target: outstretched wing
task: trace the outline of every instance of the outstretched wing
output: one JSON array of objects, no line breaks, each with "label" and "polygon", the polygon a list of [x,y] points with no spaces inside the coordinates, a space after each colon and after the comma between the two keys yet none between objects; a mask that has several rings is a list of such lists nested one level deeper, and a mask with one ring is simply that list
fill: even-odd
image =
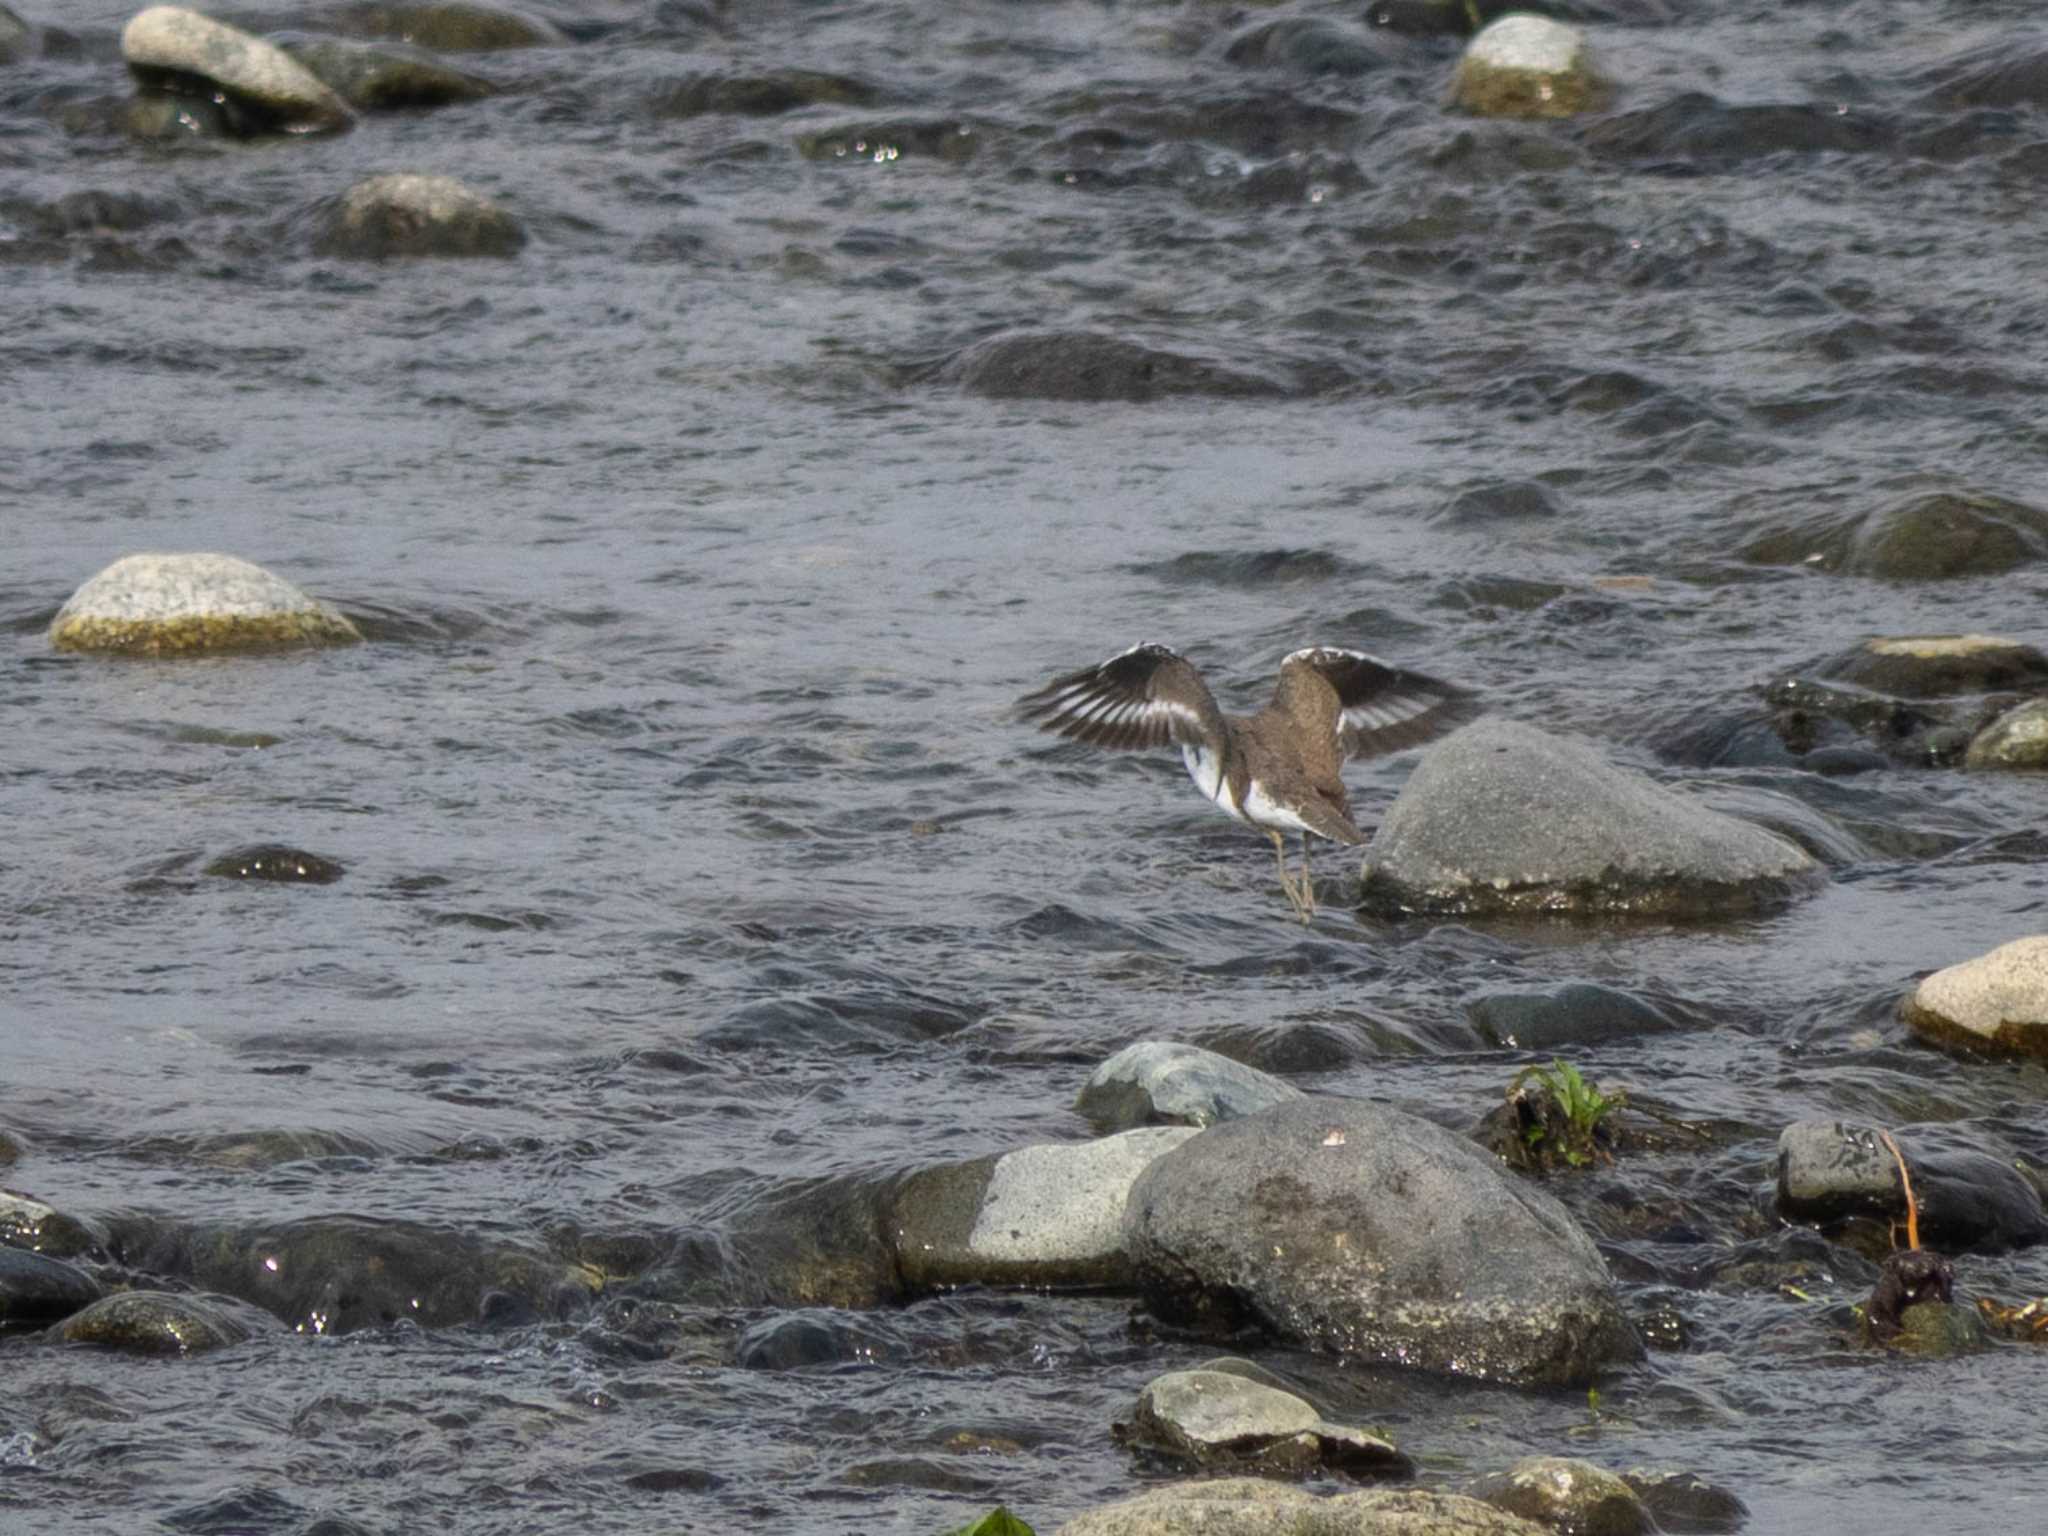
[{"label": "outstretched wing", "polygon": [[1165,645],[1141,643],[1096,665],[1062,676],[1018,701],[1020,716],[1064,737],[1109,748],[1132,749],[1210,741],[1220,722],[1220,712],[1199,673],[1182,655]]},{"label": "outstretched wing", "polygon": [[1314,647],[1294,652],[1283,660],[1282,669],[1298,664],[1311,667],[1336,689],[1340,710],[1336,725],[1340,750],[1346,757],[1374,755],[1418,744],[1466,721],[1478,712],[1477,700],[1465,690],[1426,675],[1395,667],[1366,653],[1338,647]]}]

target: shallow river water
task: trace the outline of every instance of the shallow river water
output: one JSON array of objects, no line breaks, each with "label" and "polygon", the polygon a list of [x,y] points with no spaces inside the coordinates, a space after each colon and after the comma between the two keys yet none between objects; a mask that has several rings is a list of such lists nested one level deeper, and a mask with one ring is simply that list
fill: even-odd
[{"label": "shallow river water", "polygon": [[[1075,3],[565,3],[554,45],[459,56],[501,94],[316,138],[139,142],[116,130],[123,6],[16,3],[33,35],[0,73],[0,809],[0,1125],[23,1149],[0,1181],[67,1212],[251,1225],[348,1214],[568,1253],[590,1232],[667,1257],[565,1316],[290,1334],[168,1363],[0,1338],[0,1522],[10,1529],[337,1532],[941,1531],[1005,1502],[1041,1530],[1156,1477],[1109,1438],[1147,1378],[1214,1352],[1134,1326],[1132,1297],[960,1292],[877,1313],[821,1313],[794,1362],[749,1347],[778,1313],[678,1283],[671,1245],[820,1175],[924,1165],[1090,1134],[1071,1102],[1096,1062],[1148,1036],[1203,1043],[1321,1092],[1369,1097],[1469,1127],[1534,1056],[1481,1043],[1465,1009],[1480,994],[1590,980],[1662,1006],[1681,1027],[1575,1051],[1586,1073],[1717,1128],[1714,1146],[1554,1179],[1661,1346],[1589,1401],[1266,1355],[1449,1483],[1535,1451],[1685,1468],[1741,1494],[1756,1530],[2024,1531],[2048,1521],[2038,1348],[1929,1363],[1857,1347],[1847,1318],[1873,1267],[1772,1214],[1776,1136],[1789,1120],[1839,1114],[2038,1166],[2048,1162],[2048,1075],[1918,1046],[1895,1013],[1915,977],[2048,926],[2048,781],[1905,765],[1829,777],[1768,746],[1764,684],[1873,635],[1987,631],[2047,645],[2048,564],[1897,581],[1744,555],[1768,534],[1938,491],[2046,503],[2048,35],[2016,4],[1572,5],[1618,90],[1608,111],[1573,124],[1488,124],[1442,105],[1462,38],[1368,24],[1367,8]],[[1351,644],[1477,688],[1492,710],[1565,734],[1801,841],[1829,867],[1825,889],[1773,916],[1705,925],[1378,923],[1350,911],[1357,863],[1321,848],[1318,920],[1292,922],[1264,840],[1201,803],[1174,755],[1097,755],[1017,723],[1021,693],[1144,638],[1182,646],[1241,710],[1298,645]],[[155,548],[234,552],[338,604],[369,643],[306,656],[159,664],[53,654],[43,632],[71,589],[117,556]],[[985,399],[935,363],[1009,329],[1103,332],[1282,382],[1271,398]],[[452,173],[502,201],[531,237],[509,260],[366,263],[314,254],[321,200],[387,169]],[[318,888],[207,878],[207,861],[258,840],[317,851],[347,871]],[[2048,1293],[2048,1253],[1960,1255],[1964,1291],[2014,1301]],[[1245,45],[1276,15],[1355,27],[1370,59]],[[270,5],[223,14],[280,36],[369,29],[365,8]],[[1351,767],[1361,824],[1377,822],[1417,760],[1413,752]]]}]

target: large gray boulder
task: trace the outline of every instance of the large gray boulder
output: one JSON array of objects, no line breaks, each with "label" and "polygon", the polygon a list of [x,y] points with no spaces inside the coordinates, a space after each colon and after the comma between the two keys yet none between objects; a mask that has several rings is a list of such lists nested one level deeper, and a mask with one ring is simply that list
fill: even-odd
[{"label": "large gray boulder", "polygon": [[1179,1042],[1147,1040],[1123,1048],[1098,1067],[1080,1092],[1076,1107],[1099,1131],[1110,1132],[1164,1121],[1200,1126],[1252,1114],[1273,1104],[1303,1097],[1302,1092],[1287,1082],[1210,1050]]},{"label": "large gray boulder", "polygon": [[1451,734],[1428,753],[1394,803],[1368,848],[1361,899],[1366,907],[1386,915],[1538,913],[1688,917],[1765,909],[1821,881],[1819,866],[1802,849],[1772,832],[1723,814],[1611,763],[1588,744],[1557,738],[1528,725],[1488,717]]},{"label": "large gray boulder", "polygon": [[236,557],[217,553],[141,553],[119,559],[81,585],[61,608],[50,626],[49,641],[55,649],[161,656],[286,649],[355,643],[362,638],[351,620],[263,568]]},{"label": "large gray boulder", "polygon": [[347,106],[334,91],[276,46],[200,13],[179,6],[161,5],[144,9],[129,21],[122,34],[123,58],[146,86],[179,89],[196,80],[236,102],[254,117],[250,126],[289,132],[324,131],[346,126],[353,118]]},{"label": "large gray boulder", "polygon": [[1122,1218],[1131,1185],[1155,1159],[1198,1133],[1191,1126],[1139,1129],[1087,1143],[1030,1145],[1004,1154],[923,1170],[906,1178],[894,1195],[886,1228],[894,1244],[902,1281],[917,1289],[963,1284],[1003,1286],[1092,1286],[1128,1284]]},{"label": "large gray boulder", "polygon": [[1125,1215],[1125,1246],[1150,1306],[1169,1322],[1230,1332],[1254,1325],[1285,1341],[1355,1358],[1518,1384],[1579,1385],[1642,1355],[1642,1343],[1621,1308],[1599,1251],[1560,1204],[1542,1190],[1513,1178],[1474,1144],[1417,1117],[1358,1101],[1317,1097],[1213,1127],[1155,1161],[1133,1185]]},{"label": "large gray boulder", "polygon": [[1972,960],[1937,971],[1922,980],[1901,1007],[1905,1021],[1917,1034],[1938,1043],[1996,1055],[2048,1058],[2048,934],[2019,938]]}]

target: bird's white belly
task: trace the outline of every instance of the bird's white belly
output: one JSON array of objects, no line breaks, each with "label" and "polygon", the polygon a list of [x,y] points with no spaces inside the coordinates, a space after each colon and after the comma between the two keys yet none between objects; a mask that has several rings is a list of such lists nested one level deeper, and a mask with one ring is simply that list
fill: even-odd
[{"label": "bird's white belly", "polygon": [[1197,745],[1183,744],[1182,749],[1184,763],[1191,778],[1199,790],[1225,813],[1242,819],[1242,814],[1232,794],[1228,780],[1224,773],[1220,754],[1212,753]]},{"label": "bird's white belly", "polygon": [[1296,812],[1268,797],[1259,783],[1254,780],[1249,783],[1240,814],[1247,820],[1262,827],[1307,832],[1311,830]]}]

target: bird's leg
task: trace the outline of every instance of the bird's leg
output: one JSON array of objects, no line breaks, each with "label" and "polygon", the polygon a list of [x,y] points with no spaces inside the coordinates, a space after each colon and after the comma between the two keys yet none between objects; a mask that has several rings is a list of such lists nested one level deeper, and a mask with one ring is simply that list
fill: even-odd
[{"label": "bird's leg", "polygon": [[1297,889],[1286,863],[1284,833],[1267,827],[1268,834],[1274,842],[1276,850],[1276,863],[1282,887],[1296,913],[1305,924],[1309,919],[1309,911],[1304,907],[1301,894]]},{"label": "bird's leg", "polygon": [[1316,908],[1310,866],[1310,836],[1308,832],[1302,831],[1303,861],[1301,888],[1304,903],[1307,913],[1312,914]]}]

